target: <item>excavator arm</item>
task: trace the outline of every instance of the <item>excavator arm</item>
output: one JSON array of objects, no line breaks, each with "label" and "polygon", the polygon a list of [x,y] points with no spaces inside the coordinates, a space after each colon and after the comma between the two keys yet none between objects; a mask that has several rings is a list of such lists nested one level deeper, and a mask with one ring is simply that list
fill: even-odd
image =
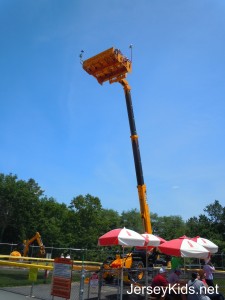
[{"label": "excavator arm", "polygon": [[146,188],[144,181],[141,159],[139,146],[138,137],[136,130],[135,120],[133,110],[131,95],[130,91],[131,89],[126,79],[125,79],[128,72],[131,72],[132,65],[130,60],[122,54],[120,50],[111,48],[93,57],[83,61],[83,68],[86,72],[95,77],[100,84],[108,80],[111,83],[117,82],[121,84],[124,89],[129,122],[131,135],[131,140],[133,152],[137,182],[138,193],[140,205],[141,219],[142,217],[145,232],[152,233],[152,229],[151,225],[149,209],[147,201]]},{"label": "excavator arm", "polygon": [[30,239],[26,241],[25,242],[25,246],[23,254],[23,256],[27,256],[27,253],[28,255],[30,245],[35,241],[37,241],[38,244],[40,248],[40,252],[41,256],[44,256],[45,254],[45,248],[42,241],[41,236],[38,231],[37,233],[36,231],[36,234]]}]

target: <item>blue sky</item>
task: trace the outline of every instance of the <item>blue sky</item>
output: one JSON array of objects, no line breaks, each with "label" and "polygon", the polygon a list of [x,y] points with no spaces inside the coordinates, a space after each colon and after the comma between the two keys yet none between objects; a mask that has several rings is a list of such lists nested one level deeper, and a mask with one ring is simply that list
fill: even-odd
[{"label": "blue sky", "polygon": [[130,58],[129,44],[133,44],[133,72],[127,76],[132,89],[132,98],[142,160],[144,177],[147,188],[150,211],[162,215],[180,215],[184,220],[202,213],[204,208],[216,199],[224,205],[225,193],[225,159],[224,150],[225,106],[224,102],[225,86],[225,2],[221,0],[125,0],[121,1],[91,0],[22,0],[18,1],[2,0],[0,4],[1,34],[0,61],[0,129],[0,172],[7,174],[12,173],[24,180],[32,178],[45,190],[45,194],[67,204],[76,196],[89,194],[99,197],[104,208],[111,208],[120,212],[139,207],[129,127],[123,90],[119,84],[100,84],[83,70],[79,60],[80,51],[84,50],[84,60],[113,46],[119,49]]}]

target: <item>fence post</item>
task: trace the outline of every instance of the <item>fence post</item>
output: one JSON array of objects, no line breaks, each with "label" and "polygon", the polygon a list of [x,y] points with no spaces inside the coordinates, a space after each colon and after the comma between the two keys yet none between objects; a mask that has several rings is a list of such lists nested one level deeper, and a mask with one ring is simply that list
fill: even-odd
[{"label": "fence post", "polygon": [[83,267],[82,268],[81,275],[80,284],[79,299],[79,300],[83,300],[84,299],[83,295],[84,297],[84,285],[85,271]]},{"label": "fence post", "polygon": [[89,300],[90,292],[90,280],[89,278],[88,285],[88,298]]},{"label": "fence post", "polygon": [[34,282],[32,282],[30,293],[30,297],[34,297],[33,294]]},{"label": "fence post", "polygon": [[120,296],[120,291],[121,287],[120,280],[120,273],[118,268],[117,273],[117,300],[119,300]]},{"label": "fence post", "polygon": [[79,300],[83,300],[84,298],[84,281],[85,277],[84,262],[84,254],[82,251],[82,268],[80,282],[79,298]]},{"label": "fence post", "polygon": [[103,267],[101,267],[99,272],[99,276],[98,289],[98,300],[102,299],[101,298],[101,292],[103,277]]}]

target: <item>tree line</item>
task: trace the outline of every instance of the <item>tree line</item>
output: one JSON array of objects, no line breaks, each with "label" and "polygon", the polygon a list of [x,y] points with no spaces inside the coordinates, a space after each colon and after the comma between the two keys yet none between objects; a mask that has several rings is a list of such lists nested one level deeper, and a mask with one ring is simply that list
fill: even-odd
[{"label": "tree line", "polygon": [[[122,227],[126,227],[141,233],[143,232],[142,223],[139,211],[136,209],[132,209],[119,213],[113,209],[104,209],[99,198],[89,194],[85,195],[79,195],[73,198],[69,205],[62,203],[58,203],[54,198],[45,196],[44,192],[34,179],[22,180],[13,174],[5,175],[0,172],[0,243],[19,243],[25,239],[31,238],[37,231],[40,232],[45,245],[49,247],[59,247],[91,249],[96,248],[98,237],[110,230]],[[179,237],[184,235],[193,237],[198,235],[211,240],[219,246],[219,252],[225,252],[225,207],[220,204],[219,200],[215,200],[212,204],[207,205],[199,216],[194,216],[185,221],[179,215],[169,216],[160,216],[155,213],[151,213],[151,218],[153,233],[167,240]]]}]

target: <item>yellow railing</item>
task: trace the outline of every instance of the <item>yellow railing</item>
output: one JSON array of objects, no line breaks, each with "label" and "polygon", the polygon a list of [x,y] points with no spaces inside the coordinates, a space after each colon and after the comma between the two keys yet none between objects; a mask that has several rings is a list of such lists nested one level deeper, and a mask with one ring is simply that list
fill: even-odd
[{"label": "yellow railing", "polygon": [[[18,257],[7,255],[0,255],[0,265],[3,266],[17,267],[26,268],[32,268],[30,267],[47,270],[52,270],[53,268],[54,259],[37,258],[31,257]],[[90,271],[95,270],[99,270],[102,264],[101,262],[81,261],[73,261],[73,269],[76,270],[80,270],[84,269]]]}]

